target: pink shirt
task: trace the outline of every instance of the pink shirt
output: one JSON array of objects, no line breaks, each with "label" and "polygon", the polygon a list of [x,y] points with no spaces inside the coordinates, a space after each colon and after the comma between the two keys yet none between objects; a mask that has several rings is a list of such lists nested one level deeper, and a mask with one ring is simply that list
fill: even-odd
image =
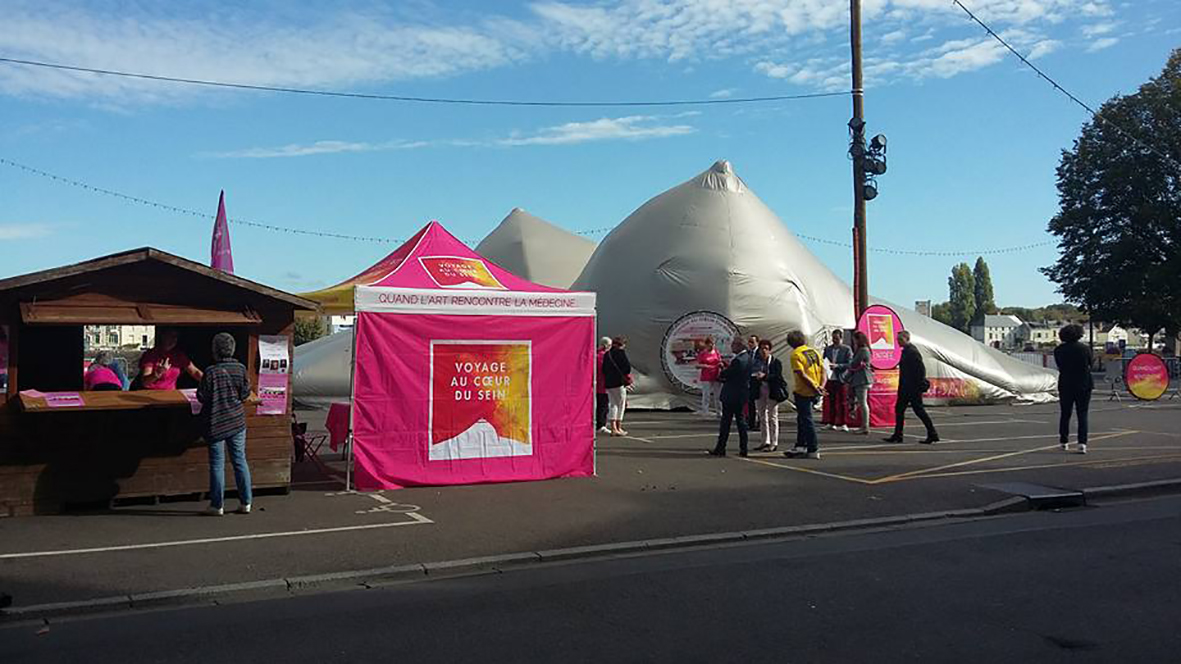
[{"label": "pink shirt", "polygon": [[181,372],[187,368],[191,362],[185,353],[177,348],[167,352],[153,348],[142,355],[140,362],[141,372],[145,372],[150,369],[154,369],[156,364],[162,362],[165,357],[169,358],[170,366],[167,372],[160,378],[156,377],[153,370],[153,378],[159,378],[154,382],[144,381],[143,389],[164,390],[177,390],[177,382]]},{"label": "pink shirt", "polygon": [[711,350],[703,350],[697,354],[697,362],[700,368],[700,381],[712,382],[718,379],[721,356],[715,348]]},{"label": "pink shirt", "polygon": [[603,372],[603,365],[605,350],[599,349],[596,354],[596,394],[606,394],[605,379]]},{"label": "pink shirt", "polygon": [[92,365],[88,371],[84,374],[84,390],[88,391],[93,390],[96,386],[108,384],[114,385],[122,389],[122,384],[118,377],[112,369],[106,366],[100,365]]}]

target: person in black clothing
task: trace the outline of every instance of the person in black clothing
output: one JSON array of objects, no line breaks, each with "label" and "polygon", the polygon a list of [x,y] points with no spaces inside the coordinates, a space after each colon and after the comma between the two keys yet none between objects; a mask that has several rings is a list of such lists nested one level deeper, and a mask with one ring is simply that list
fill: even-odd
[{"label": "person in black clothing", "polygon": [[746,457],[748,453],[748,430],[747,423],[742,416],[742,410],[750,401],[750,387],[754,360],[753,353],[744,347],[741,340],[735,339],[732,343],[732,351],[736,354],[722,371],[720,377],[723,383],[719,399],[722,407],[722,414],[717,445],[707,452],[712,456],[722,457],[726,455],[726,450],[732,419],[737,422],[740,448],[740,456]]},{"label": "person in black clothing", "polygon": [[903,350],[899,368],[900,373],[897,399],[895,409],[895,429],[893,435],[883,440],[895,443],[903,442],[903,435],[905,412],[908,406],[912,408],[926,428],[926,439],[919,441],[924,444],[932,444],[940,440],[932,422],[924,407],[922,396],[929,389],[930,385],[926,378],[926,374],[921,353],[910,341],[910,333],[906,331],[899,331],[896,338]]},{"label": "person in black clothing", "polygon": [[625,350],[627,343],[627,337],[618,336],[613,339],[611,349],[604,355],[603,362],[604,385],[606,386],[609,404],[608,418],[611,435],[616,436],[625,436],[629,433],[621,428],[626,408],[626,398],[627,388],[631,381],[631,366]]},{"label": "person in black clothing", "polygon": [[1087,454],[1088,430],[1088,413],[1090,400],[1094,385],[1091,373],[1092,349],[1080,342],[1084,331],[1080,325],[1072,324],[1062,327],[1059,334],[1062,343],[1054,349],[1054,357],[1059,373],[1058,387],[1060,403],[1059,437],[1061,450],[1067,450],[1072,409],[1076,412],[1078,421],[1077,428],[1078,451],[1083,454]]},{"label": "person in black clothing", "polygon": [[[757,401],[761,386],[761,381],[752,375],[748,391],[749,397],[746,414],[748,430],[756,432],[760,430],[760,423],[758,412]],[[753,364],[758,364],[758,350],[760,339],[758,335],[751,334],[747,339],[746,347],[747,352],[752,361],[752,371],[756,370]]]}]

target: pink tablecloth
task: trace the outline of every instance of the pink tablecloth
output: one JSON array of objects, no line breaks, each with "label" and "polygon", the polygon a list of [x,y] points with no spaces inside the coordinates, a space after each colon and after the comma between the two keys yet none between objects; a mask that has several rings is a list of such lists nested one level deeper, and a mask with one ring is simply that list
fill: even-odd
[{"label": "pink tablecloth", "polygon": [[350,415],[349,403],[331,403],[325,423],[329,436],[330,450],[335,451],[346,442],[349,433]]}]

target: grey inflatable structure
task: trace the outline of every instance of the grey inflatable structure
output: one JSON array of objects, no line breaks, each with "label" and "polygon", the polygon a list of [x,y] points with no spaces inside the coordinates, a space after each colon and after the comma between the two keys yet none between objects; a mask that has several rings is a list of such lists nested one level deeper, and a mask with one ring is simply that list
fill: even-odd
[{"label": "grey inflatable structure", "polygon": [[[638,407],[665,408],[696,405],[699,399],[669,375],[666,340],[673,324],[691,312],[711,312],[730,320],[742,334],[755,334],[775,341],[778,354],[786,355],[786,332],[798,328],[820,345],[832,329],[850,329],[855,325],[852,290],[809,251],[734,172],[729,162],[719,161],[700,175],[649,200],[629,216],[601,242],[572,289],[598,292],[598,318],[600,334],[626,335],[637,388],[628,401]],[[1023,363],[931,319],[901,307],[893,307],[924,354],[930,376],[962,379],[972,394],[962,401],[986,402],[1010,399],[1049,400],[1056,385],[1056,372]]]},{"label": "grey inflatable structure", "polygon": [[595,242],[565,230],[520,208],[514,208],[494,230],[477,245],[476,252],[513,273],[535,283],[556,288],[569,289],[595,250]]},{"label": "grey inflatable structure", "polygon": [[[586,265],[570,288],[597,292],[599,334],[628,336],[636,386],[628,401],[637,407],[668,408],[696,405],[700,399],[669,371],[669,340],[671,327],[695,312],[732,323],[738,332],[772,339],[785,357],[787,331],[798,328],[820,345],[832,329],[850,329],[854,324],[852,289],[823,265],[722,160],[701,174],[649,200],[618,225],[586,259],[581,246],[571,243],[546,244],[544,238],[571,235],[517,209],[477,249],[492,246],[489,259],[536,282],[539,268],[555,258],[570,265]],[[1044,401],[1055,399],[1057,372],[1018,361],[932,319],[905,308],[892,305],[924,356],[930,377],[958,379],[972,389],[958,401],[980,403],[1009,400]],[[296,348],[293,382],[295,400],[306,407],[349,399],[352,333],[344,332]],[[534,232],[542,240],[514,239]],[[488,242],[501,230],[504,237]]]}]

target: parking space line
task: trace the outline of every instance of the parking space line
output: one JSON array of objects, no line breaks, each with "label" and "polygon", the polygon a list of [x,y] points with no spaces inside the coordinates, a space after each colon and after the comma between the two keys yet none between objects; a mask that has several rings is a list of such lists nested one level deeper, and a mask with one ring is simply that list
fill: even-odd
[{"label": "parking space line", "polygon": [[[1058,444],[1051,445],[1021,450],[975,459],[924,469],[920,469],[880,478],[872,482],[877,483],[888,483],[903,480],[921,475],[934,474],[948,469],[978,464],[1032,453],[1041,451],[1045,451],[1059,448]],[[1091,437],[1091,441],[1099,441],[1127,435],[1134,432],[1117,432]]]},{"label": "parking space line", "polygon": [[416,512],[401,513],[410,520],[406,521],[290,531],[251,534],[247,535],[206,538],[89,548],[0,554],[0,560],[9,559],[18,559],[98,553],[173,547],[286,537],[291,537],[388,528],[394,527],[433,524],[432,520]]},{"label": "parking space line", "polygon": [[1076,461],[1011,467],[991,469],[978,469],[945,473],[927,474],[907,478],[897,481],[908,481],[970,475],[1009,472],[1062,467],[1085,466],[1096,466],[1116,464],[1133,465],[1142,465],[1169,460],[1181,460],[1181,453],[1171,455],[1164,455],[1110,459],[1089,459],[1085,461]]},{"label": "parking space line", "polygon": [[778,463],[756,458],[744,458],[738,457],[740,461],[759,464],[787,470],[791,470],[803,473],[816,475],[862,484],[871,484],[874,482],[865,479],[796,466],[789,465]]}]

